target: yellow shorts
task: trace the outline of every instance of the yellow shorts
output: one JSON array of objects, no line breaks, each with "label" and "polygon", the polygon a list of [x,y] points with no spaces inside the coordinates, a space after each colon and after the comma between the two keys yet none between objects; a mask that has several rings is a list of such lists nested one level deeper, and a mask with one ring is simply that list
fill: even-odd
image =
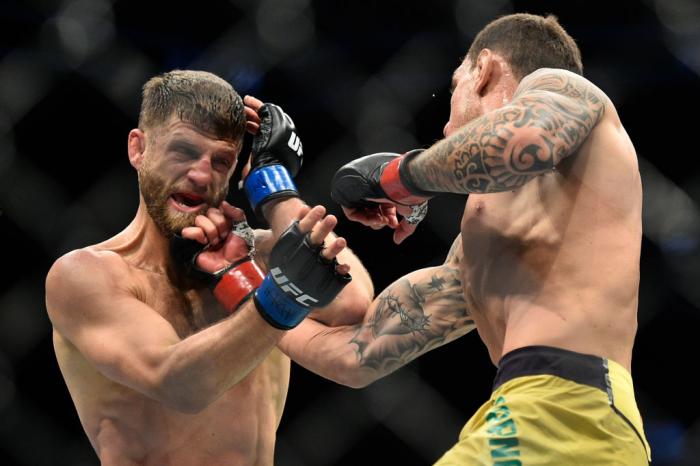
[{"label": "yellow shorts", "polygon": [[534,346],[517,349],[505,355],[500,362],[492,396],[467,423],[460,434],[458,443],[435,464],[440,466],[455,465],[522,466],[543,465],[607,465],[647,465],[650,461],[650,448],[644,435],[641,417],[636,404],[631,376],[623,367],[611,360],[550,347]]}]

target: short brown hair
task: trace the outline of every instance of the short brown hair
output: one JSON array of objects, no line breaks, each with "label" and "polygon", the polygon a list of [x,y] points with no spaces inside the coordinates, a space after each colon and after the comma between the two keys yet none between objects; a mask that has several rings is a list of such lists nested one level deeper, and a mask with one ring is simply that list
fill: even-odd
[{"label": "short brown hair", "polygon": [[519,80],[540,68],[556,68],[565,69],[581,75],[583,70],[580,51],[574,40],[559,23],[556,17],[552,15],[545,17],[529,14],[519,13],[504,16],[492,21],[481,30],[473,41],[467,54],[469,60],[472,67],[476,66],[477,57],[482,50],[487,48],[502,55],[507,60]]},{"label": "short brown hair", "polygon": [[189,123],[222,139],[237,140],[243,136],[245,129],[245,117],[242,99],[229,83],[214,74],[202,71],[182,70],[175,70],[154,77],[145,83],[142,90],[142,100],[139,118],[139,127],[143,130],[156,127],[166,122],[174,115],[183,121]]}]

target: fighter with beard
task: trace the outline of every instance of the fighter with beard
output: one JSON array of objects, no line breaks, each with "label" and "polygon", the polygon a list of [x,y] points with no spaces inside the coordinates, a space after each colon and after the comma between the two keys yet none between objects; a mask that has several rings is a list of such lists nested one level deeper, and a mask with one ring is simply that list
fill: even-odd
[{"label": "fighter with beard", "polygon": [[[249,108],[227,82],[208,72],[174,71],[151,79],[145,84],[138,128],[128,133],[128,159],[139,175],[140,201],[134,220],[122,231],[106,241],[71,252],[56,260],[46,280],[46,306],[53,325],[54,346],[58,362],[86,434],[103,465],[271,465],[274,457],[275,431],[280,421],[289,382],[290,360],[275,347],[279,339],[315,308],[319,319],[363,314],[372,296],[371,284],[358,260],[346,248],[345,240],[331,235],[337,220],[320,206],[309,208],[298,197],[285,163],[295,172],[300,164],[301,148],[293,123],[279,108],[248,97]],[[252,253],[243,211],[224,201],[246,128],[255,133],[252,156],[253,168],[245,182],[252,204],[267,218],[272,230],[255,232],[257,254]],[[265,182],[263,176],[274,171],[284,183]],[[173,244],[188,246],[174,250]],[[355,279],[349,283],[351,267]]]}]

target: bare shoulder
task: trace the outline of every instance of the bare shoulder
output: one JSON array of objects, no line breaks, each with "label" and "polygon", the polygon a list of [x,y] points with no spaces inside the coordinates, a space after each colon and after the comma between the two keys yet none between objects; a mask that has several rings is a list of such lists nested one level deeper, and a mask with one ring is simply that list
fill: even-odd
[{"label": "bare shoulder", "polygon": [[62,256],[55,261],[50,270],[47,279],[48,280],[80,278],[88,278],[93,277],[98,278],[102,275],[116,274],[120,272],[127,272],[128,266],[121,256],[111,251],[100,250],[90,247],[72,251]]},{"label": "bare shoulder", "polygon": [[550,68],[541,68],[524,77],[520,82],[514,96],[518,96],[528,92],[537,91],[547,91],[556,93],[567,97],[588,99],[604,105],[609,100],[603,91],[590,81],[581,75],[572,72],[567,70]]},{"label": "bare shoulder", "polygon": [[574,113],[574,117],[578,116],[583,117],[595,123],[599,122],[612,105],[610,100],[603,91],[585,77],[563,69],[541,68],[524,77],[519,84],[513,96],[513,100],[519,99],[541,101],[541,103],[552,105],[554,109],[568,113]]},{"label": "bare shoulder", "polygon": [[49,315],[53,318],[59,312],[76,308],[74,303],[89,299],[97,290],[108,291],[123,286],[130,273],[129,267],[120,255],[110,251],[102,251],[89,247],[70,252],[57,259],[49,270],[46,280],[46,302]]}]

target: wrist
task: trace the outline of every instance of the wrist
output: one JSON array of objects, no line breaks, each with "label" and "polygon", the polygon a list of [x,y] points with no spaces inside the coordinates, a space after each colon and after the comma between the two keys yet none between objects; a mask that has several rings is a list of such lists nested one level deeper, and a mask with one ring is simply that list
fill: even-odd
[{"label": "wrist", "polygon": [[257,265],[251,259],[246,259],[229,266],[215,275],[211,288],[214,295],[219,303],[230,313],[235,312],[242,304],[248,300],[261,285],[264,279],[264,275]]},{"label": "wrist", "polygon": [[272,164],[253,168],[244,181],[244,187],[246,194],[251,206],[258,216],[262,216],[263,212],[262,209],[265,204],[273,200],[299,196],[298,190],[288,170],[282,164]]},{"label": "wrist", "polygon": [[285,197],[271,200],[262,204],[261,211],[275,236],[278,236],[286,230],[293,221],[301,217],[301,212],[309,206],[299,197]]},{"label": "wrist", "polygon": [[410,173],[408,166],[412,159],[421,154],[424,150],[418,149],[406,153],[392,160],[386,164],[380,176],[380,186],[390,199],[398,203],[406,205],[415,205],[422,204],[431,198],[436,194],[424,190],[418,187]]},{"label": "wrist", "polygon": [[311,309],[309,304],[316,300],[305,294],[294,299],[286,292],[296,293],[298,288],[285,277],[278,268],[274,268],[265,278],[259,288],[255,291],[254,300],[256,308],[262,317],[272,326],[279,329],[286,330],[294,328],[307,316]]}]

